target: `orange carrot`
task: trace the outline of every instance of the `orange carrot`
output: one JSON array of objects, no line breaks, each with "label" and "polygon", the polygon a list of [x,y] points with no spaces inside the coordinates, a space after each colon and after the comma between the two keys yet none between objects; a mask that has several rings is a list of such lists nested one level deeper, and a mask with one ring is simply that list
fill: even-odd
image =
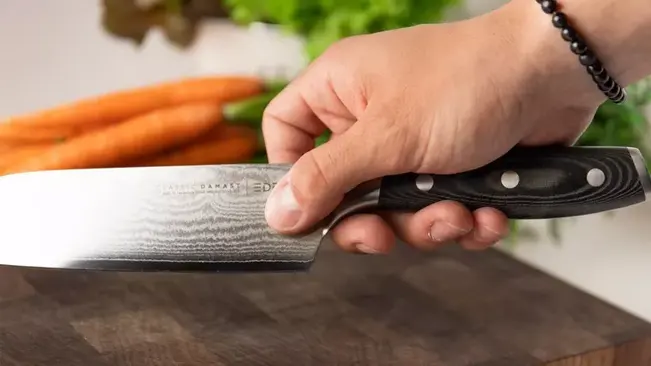
[{"label": "orange carrot", "polygon": [[141,160],[137,163],[130,166],[170,166],[193,165],[221,164],[242,163],[252,158],[256,151],[258,142],[256,131],[246,126],[234,125],[221,125],[220,127],[212,131],[196,141],[151,158]]},{"label": "orange carrot", "polygon": [[145,156],[151,155],[194,140],[223,121],[221,106],[211,103],[194,103],[185,105],[157,110],[136,117],[119,124],[109,126],[71,139],[54,146],[42,153],[11,165],[6,169],[4,173],[12,173],[45,170],[110,167]]},{"label": "orange carrot", "polygon": [[11,150],[3,152],[0,156],[0,172],[2,172],[3,168],[8,167],[27,159],[33,156],[44,153],[54,146],[51,144],[35,144],[33,145],[29,145],[17,147]]},{"label": "orange carrot", "polygon": [[68,137],[109,124],[115,123],[145,113],[162,108],[197,102],[213,102],[218,104],[235,101],[259,94],[264,90],[264,81],[256,77],[216,76],[214,77],[200,77],[173,81],[111,93],[45,110],[36,113],[10,118],[4,122],[0,121],[0,141],[11,142],[48,142]]},{"label": "orange carrot", "polygon": [[21,145],[19,145],[17,146],[13,144],[0,144],[0,156],[5,155],[3,154],[9,153],[13,151],[18,147]]},{"label": "orange carrot", "polygon": [[78,128],[58,128],[46,127],[44,128],[24,126],[10,126],[4,127],[0,124],[0,141],[6,144],[16,146],[33,144],[52,143],[59,142],[76,135],[83,131]]}]

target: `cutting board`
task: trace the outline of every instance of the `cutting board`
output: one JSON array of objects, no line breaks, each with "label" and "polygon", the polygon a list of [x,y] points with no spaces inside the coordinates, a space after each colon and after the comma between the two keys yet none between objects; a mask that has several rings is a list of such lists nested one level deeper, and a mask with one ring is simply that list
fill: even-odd
[{"label": "cutting board", "polygon": [[467,252],[452,246],[428,254],[401,247],[388,256],[347,255],[328,245],[319,253],[318,261],[309,273],[239,274],[199,274],[84,272],[32,269],[0,268],[0,366],[12,366],[199,365],[287,365],[530,366],[651,366],[651,325],[629,314],[527,266],[498,251]]}]

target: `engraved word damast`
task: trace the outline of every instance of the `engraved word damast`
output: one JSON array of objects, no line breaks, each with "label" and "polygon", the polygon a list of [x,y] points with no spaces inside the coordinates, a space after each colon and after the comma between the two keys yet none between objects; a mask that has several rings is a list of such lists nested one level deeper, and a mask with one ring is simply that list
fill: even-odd
[{"label": "engraved word damast", "polygon": [[160,185],[160,191],[162,195],[181,195],[204,194],[216,194],[223,193],[247,195],[256,194],[268,193],[276,186],[277,182],[268,182],[248,180],[244,180],[239,182],[210,182],[190,184],[174,184]]}]

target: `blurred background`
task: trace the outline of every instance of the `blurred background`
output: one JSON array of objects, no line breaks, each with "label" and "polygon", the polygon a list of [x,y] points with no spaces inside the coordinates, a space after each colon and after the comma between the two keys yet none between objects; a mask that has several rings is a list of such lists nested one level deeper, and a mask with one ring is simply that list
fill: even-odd
[{"label": "blurred background", "polygon": [[[448,21],[486,12],[500,5],[504,0],[407,0],[401,1],[335,0],[207,0],[203,1],[111,0],[98,1],[72,0],[61,2],[34,0],[0,1],[0,120],[8,121],[11,117],[29,114],[103,94],[186,78],[216,75],[248,75],[289,80],[334,41],[350,35],[395,28],[430,21]],[[564,220],[528,222],[513,222],[513,236],[500,245],[500,249],[571,284],[651,321],[651,291],[646,291],[645,280],[651,277],[650,204],[644,204],[612,213]],[[586,145],[622,145],[639,147],[646,153],[650,90],[644,81],[632,87],[630,101],[624,105],[604,104],[579,143]]]}]

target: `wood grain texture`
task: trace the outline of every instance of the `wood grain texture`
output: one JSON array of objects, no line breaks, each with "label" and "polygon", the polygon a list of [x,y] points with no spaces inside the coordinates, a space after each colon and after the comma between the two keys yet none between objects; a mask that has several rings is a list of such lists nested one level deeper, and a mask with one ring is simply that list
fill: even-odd
[{"label": "wood grain texture", "polygon": [[[417,187],[418,174],[411,173],[383,178],[379,204],[386,210],[418,210],[441,200],[453,200],[464,204],[472,210],[487,206],[497,208],[513,219],[543,219],[583,215],[621,208],[643,202],[645,198],[645,191],[640,179],[649,180],[643,162],[641,168],[636,166],[629,149],[620,147],[529,147],[515,149],[488,165],[472,171],[450,175],[431,175],[431,189],[422,190]],[[588,183],[587,176],[592,169],[597,169],[603,173],[604,182],[599,186],[593,186]],[[506,172],[515,172],[519,178],[518,186],[506,188],[502,182],[502,175]]]},{"label": "wood grain texture", "polygon": [[246,366],[281,365],[533,366],[651,366],[651,325],[495,251],[473,253],[450,247],[428,254],[401,247],[388,257],[346,255],[327,243],[310,273],[240,274],[195,274],[88,272],[0,267],[0,365],[5,366],[212,365]]}]

